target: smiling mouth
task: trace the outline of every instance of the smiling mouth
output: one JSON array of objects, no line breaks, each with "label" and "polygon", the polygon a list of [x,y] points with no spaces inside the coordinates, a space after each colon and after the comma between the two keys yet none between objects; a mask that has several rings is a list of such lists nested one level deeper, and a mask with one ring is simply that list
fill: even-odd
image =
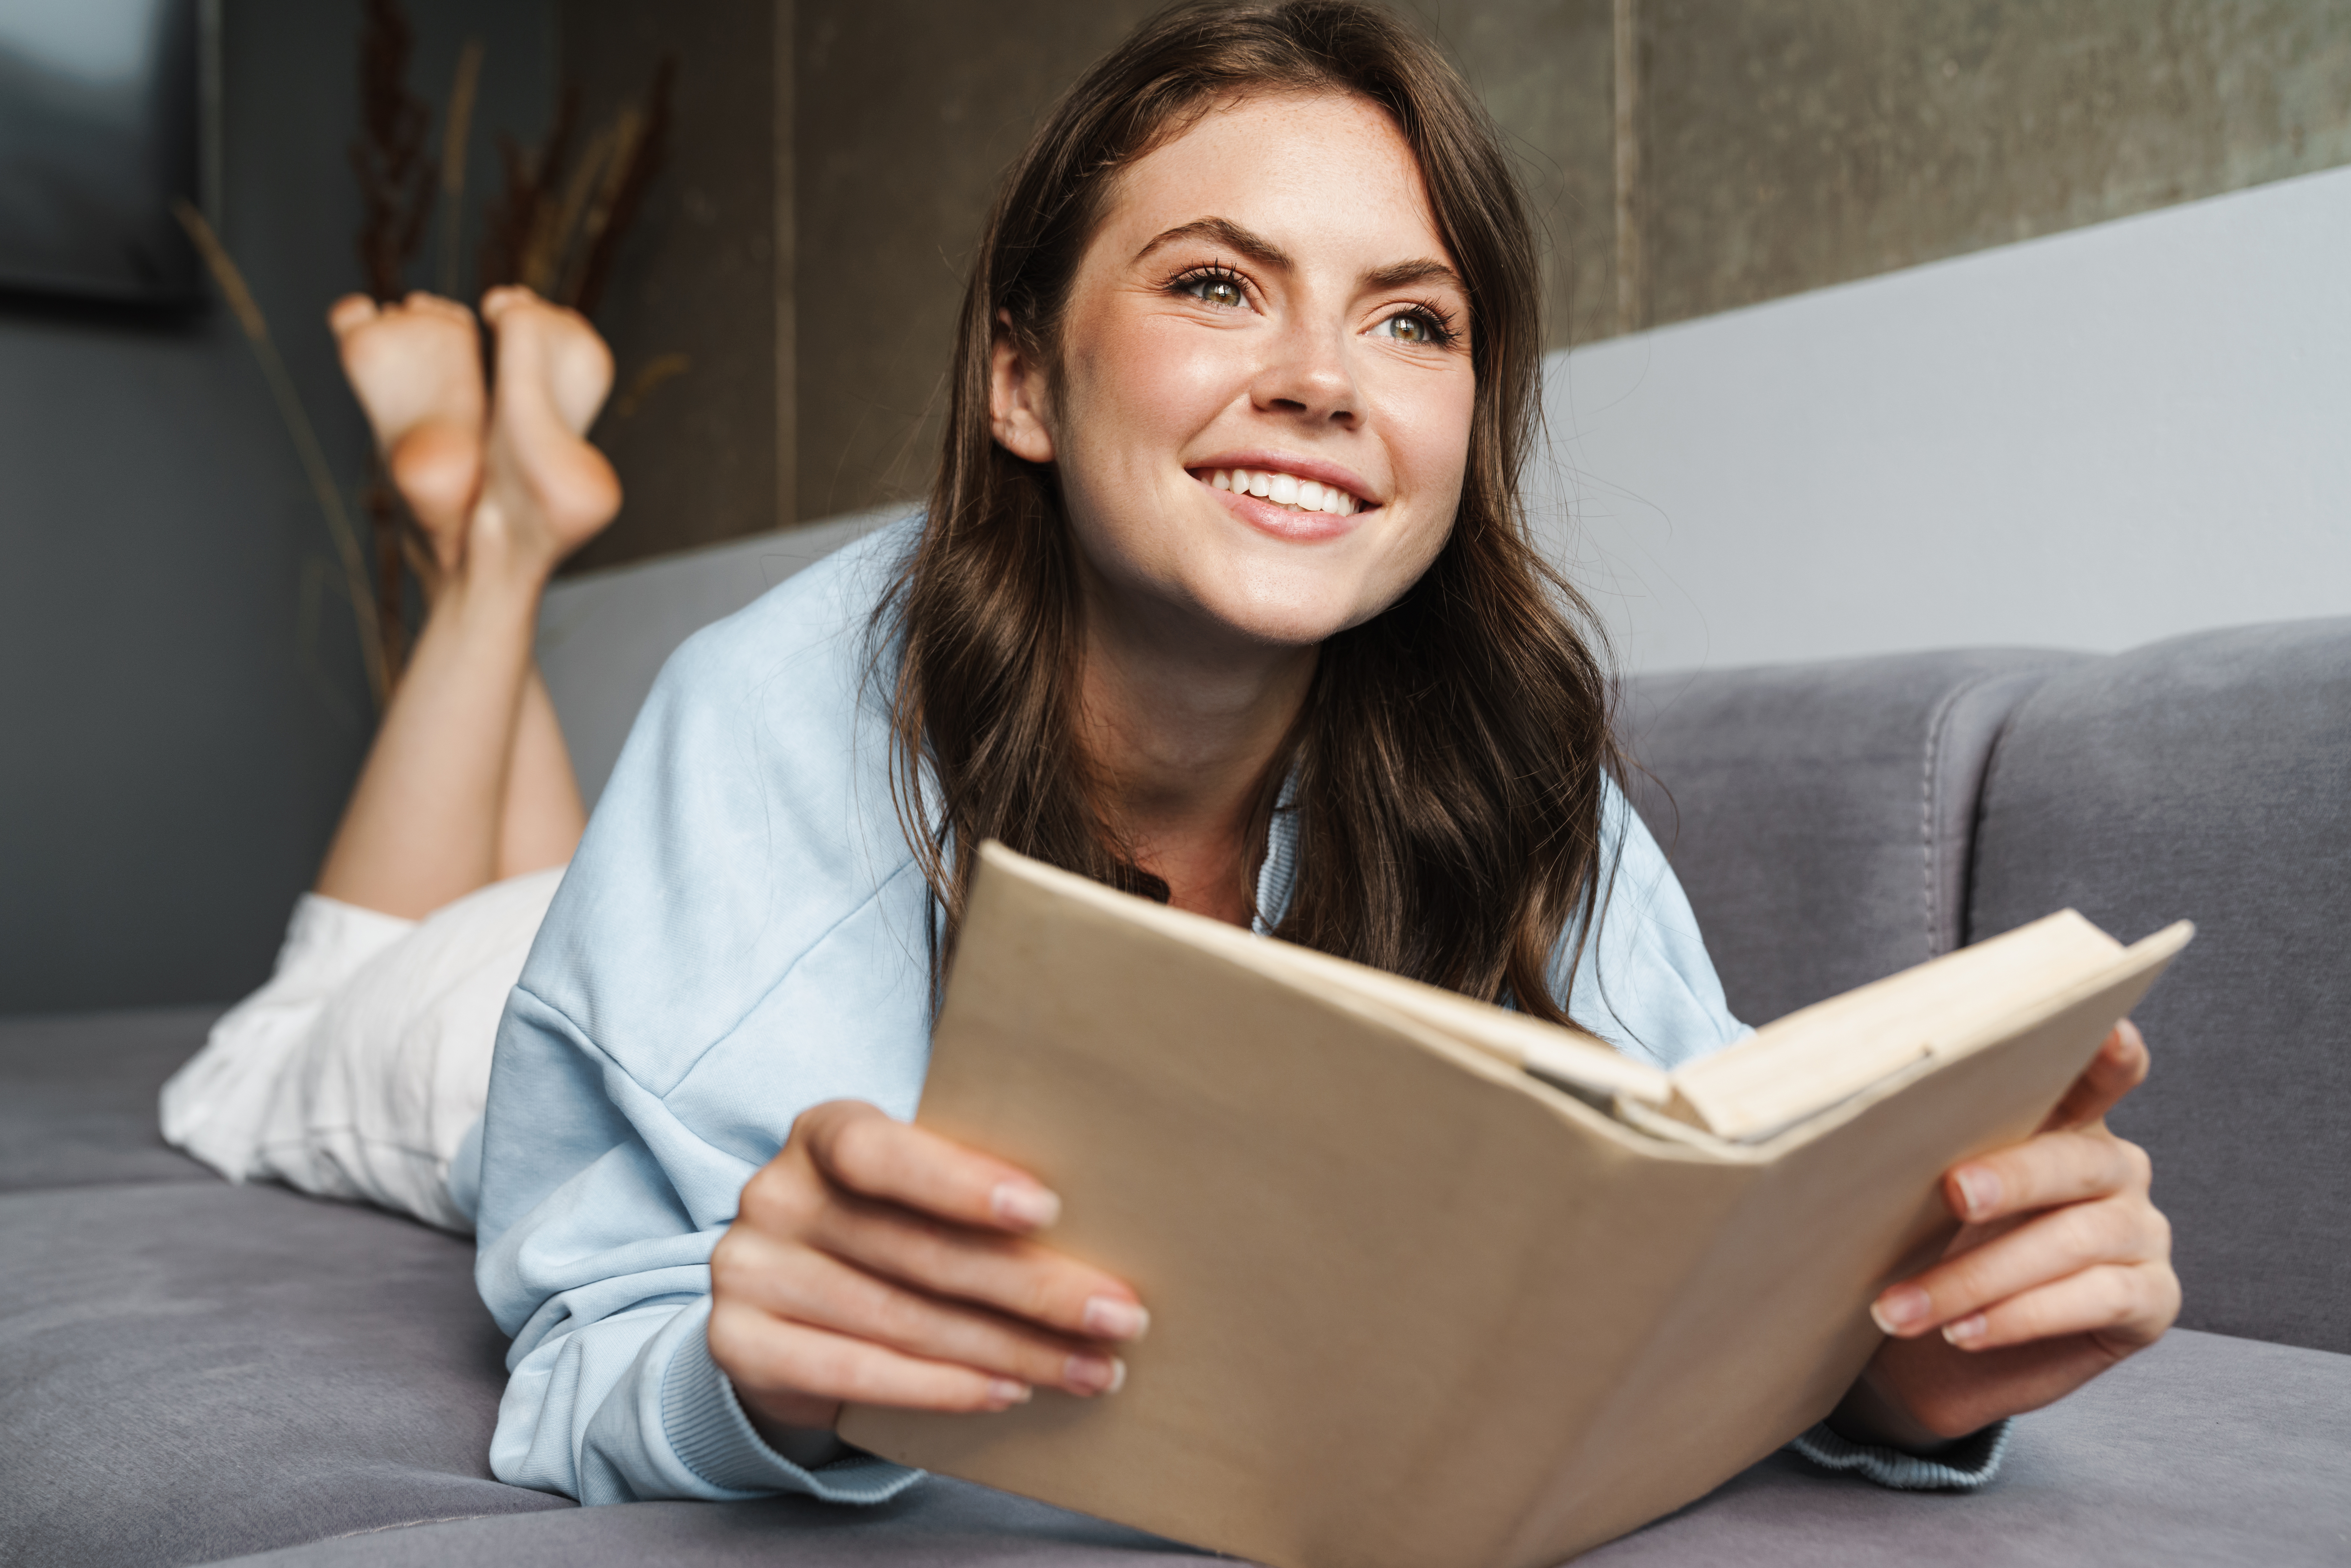
[{"label": "smiling mouth", "polygon": [[1278,471],[1237,468],[1207,470],[1202,481],[1213,488],[1253,496],[1293,511],[1344,517],[1355,514],[1364,504],[1357,497],[1339,487]]}]

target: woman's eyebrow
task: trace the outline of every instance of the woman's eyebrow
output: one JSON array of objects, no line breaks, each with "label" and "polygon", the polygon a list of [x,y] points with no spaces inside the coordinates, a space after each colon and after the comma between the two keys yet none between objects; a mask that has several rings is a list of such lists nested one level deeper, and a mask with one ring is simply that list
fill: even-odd
[{"label": "woman's eyebrow", "polygon": [[1271,241],[1227,219],[1212,216],[1173,227],[1159,234],[1137,253],[1134,260],[1141,261],[1164,246],[1184,240],[1206,238],[1226,246],[1259,265],[1276,269],[1290,269],[1294,265],[1290,257]]},{"label": "woman's eyebrow", "polygon": [[[1208,239],[1265,267],[1287,270],[1295,267],[1292,258],[1272,241],[1228,219],[1211,216],[1172,227],[1157,235],[1134,256],[1138,263],[1165,246],[1186,240]],[[1426,257],[1394,263],[1365,274],[1363,286],[1374,290],[1430,285],[1447,286],[1468,292],[1456,272],[1442,261]]]},{"label": "woman's eyebrow", "polygon": [[1442,262],[1429,257],[1393,264],[1375,269],[1365,275],[1365,286],[1374,289],[1386,289],[1432,284],[1448,286],[1468,293],[1456,271]]}]

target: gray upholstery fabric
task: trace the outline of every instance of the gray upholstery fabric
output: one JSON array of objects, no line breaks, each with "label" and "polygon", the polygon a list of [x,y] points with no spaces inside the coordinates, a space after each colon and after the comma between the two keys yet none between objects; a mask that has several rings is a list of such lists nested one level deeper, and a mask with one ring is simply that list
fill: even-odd
[{"label": "gray upholstery fabric", "polygon": [[831,1568],[849,1564],[886,1564],[893,1568],[1141,1568],[1146,1564],[1229,1561],[1083,1516],[969,1484],[934,1477],[891,1504],[870,1510],[841,1508],[796,1497],[745,1503],[651,1502],[573,1511],[564,1514],[447,1522],[292,1548],[237,1560],[237,1567],[402,1568],[615,1568],[656,1563],[687,1568]]},{"label": "gray upholstery fabric", "polygon": [[214,1179],[205,1168],[163,1145],[157,1131],[157,1093],[165,1078],[200,1047],[219,1008],[203,1007],[0,1019],[0,1191],[99,1183]]},{"label": "gray upholstery fabric", "polygon": [[[2351,1357],[2181,1332],[2056,1406],[2022,1420],[2010,1465],[1987,1490],[1970,1495],[1896,1493],[1784,1457],[1767,1460],[1695,1505],[1581,1559],[1597,1568],[1710,1564],[2040,1564],[2340,1563],[2351,1556]],[[741,1505],[642,1504],[546,1516],[434,1524],[298,1547],[245,1560],[242,1568],[601,1568],[654,1561],[696,1568],[789,1563],[796,1568],[1108,1568],[1113,1564],[1206,1560],[1199,1554],[999,1493],[935,1479],[887,1509],[862,1515],[795,1500]]]},{"label": "gray upholstery fabric", "polygon": [[571,1506],[568,1500],[494,1482],[485,1468],[505,1346],[471,1288],[469,1243],[369,1209],[207,1180],[0,1193],[0,1558],[52,1568],[185,1563],[415,1521]]},{"label": "gray upholstery fabric", "polygon": [[1993,739],[2017,703],[2048,673],[2081,662],[2082,654],[1994,649],[1640,678],[1626,685],[1620,729],[1639,768],[1627,789],[1686,887],[1735,1015],[1758,1024],[1956,947],[1962,926],[1973,805]]},{"label": "gray upholstery fabric", "polygon": [[2152,1078],[2119,1109],[2112,1124],[2154,1155],[2158,1200],[2172,1219],[2189,1325],[2351,1352],[2351,618],[2216,632],[2155,644],[2053,678],[2024,703],[1998,749],[1982,807],[1970,933],[1980,938],[2067,905],[2127,941],[2180,916],[2197,921],[2199,936],[2137,1013],[2155,1055]]},{"label": "gray upholstery fabric", "polygon": [[2167,1564],[2339,1564],[2351,1560],[2351,1357],[2179,1331],[2057,1405],[2021,1419],[2007,1465],[1988,1489],[1974,1494],[1895,1493],[1847,1476],[1824,1477],[1788,1456],[1767,1460],[1687,1510],[1580,1559],[1594,1568],[1721,1563],[1810,1565],[1949,1564],[1954,1568]]}]

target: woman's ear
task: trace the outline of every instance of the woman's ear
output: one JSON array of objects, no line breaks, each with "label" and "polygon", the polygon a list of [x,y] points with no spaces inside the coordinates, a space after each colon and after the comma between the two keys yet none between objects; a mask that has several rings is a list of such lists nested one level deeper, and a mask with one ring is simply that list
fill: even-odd
[{"label": "woman's ear", "polygon": [[1052,434],[1045,420],[1047,380],[1043,368],[1021,349],[1008,310],[998,310],[998,328],[992,343],[990,386],[991,431],[997,442],[1018,458],[1039,465],[1051,462],[1054,455]]}]

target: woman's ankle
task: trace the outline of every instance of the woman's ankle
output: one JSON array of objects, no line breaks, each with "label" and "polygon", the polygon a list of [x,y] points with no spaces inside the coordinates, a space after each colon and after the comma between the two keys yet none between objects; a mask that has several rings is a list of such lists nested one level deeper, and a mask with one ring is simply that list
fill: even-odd
[{"label": "woman's ankle", "polygon": [[468,552],[465,559],[442,576],[427,596],[427,622],[446,617],[508,619],[519,616],[535,623],[539,603],[551,574],[551,566],[513,551],[486,549]]}]

